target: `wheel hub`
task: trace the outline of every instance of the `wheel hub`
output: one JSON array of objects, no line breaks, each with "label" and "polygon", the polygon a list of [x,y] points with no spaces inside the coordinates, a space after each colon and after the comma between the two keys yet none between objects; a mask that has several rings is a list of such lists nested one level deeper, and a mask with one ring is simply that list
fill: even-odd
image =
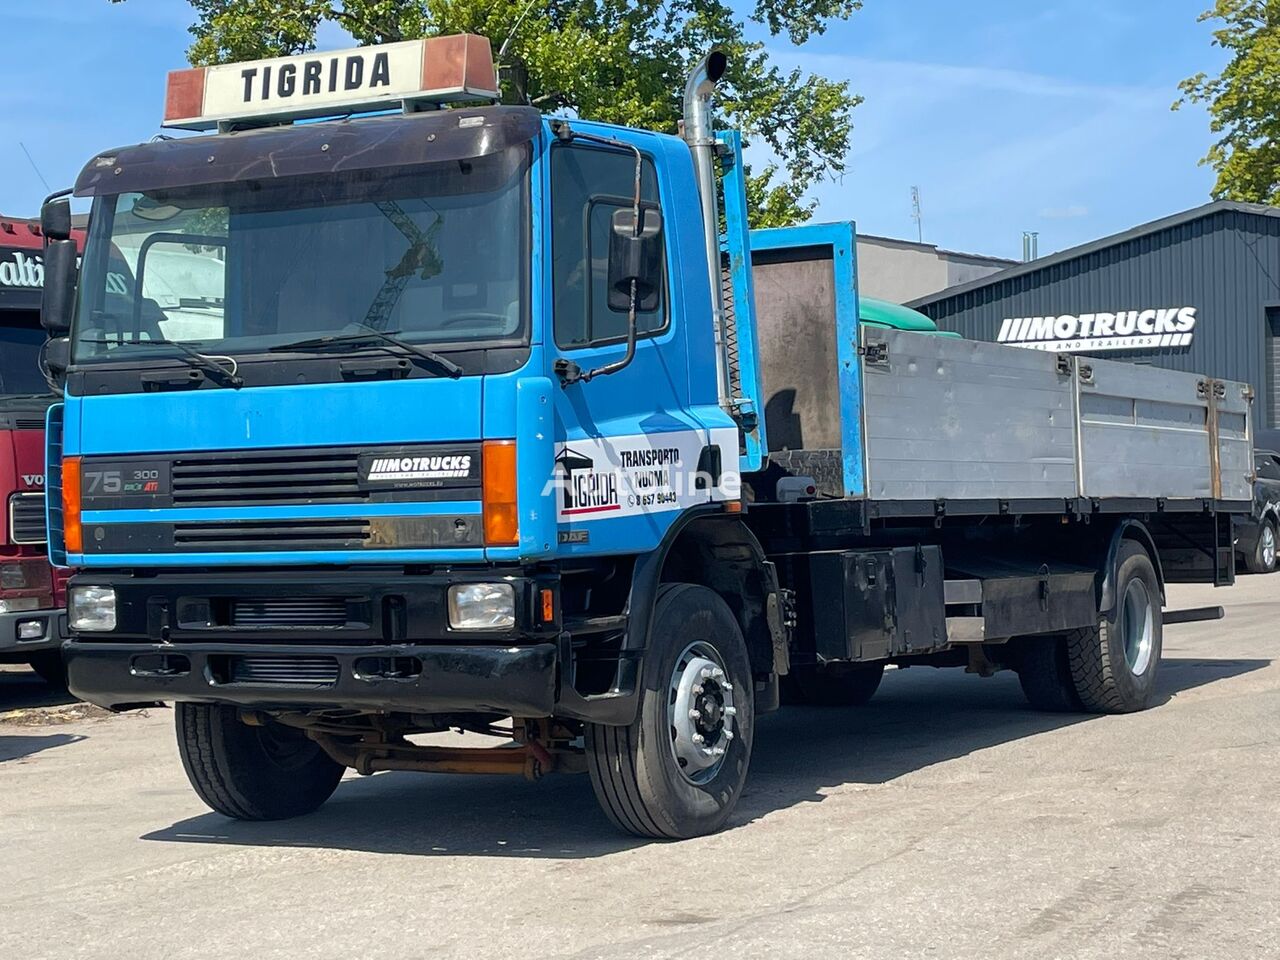
[{"label": "wheel hub", "polygon": [[1276,564],[1277,546],[1275,530],[1268,524],[1263,526],[1262,533],[1262,559],[1265,567],[1270,568]]},{"label": "wheel hub", "polygon": [[1120,616],[1120,626],[1122,633],[1126,661],[1133,674],[1139,676],[1145,673],[1151,662],[1154,638],[1154,615],[1149,594],[1144,582],[1138,579],[1130,580],[1125,590]]},{"label": "wheel hub", "polygon": [[700,783],[714,778],[735,735],[734,688],[727,675],[718,653],[710,644],[700,641],[688,645],[677,660],[669,685],[668,714],[672,753],[682,774],[692,782]]}]

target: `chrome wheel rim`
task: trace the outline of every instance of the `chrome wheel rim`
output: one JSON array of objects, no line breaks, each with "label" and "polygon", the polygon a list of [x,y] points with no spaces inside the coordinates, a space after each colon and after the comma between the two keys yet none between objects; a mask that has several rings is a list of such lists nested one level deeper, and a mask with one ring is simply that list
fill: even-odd
[{"label": "chrome wheel rim", "polygon": [[1264,566],[1269,569],[1275,566],[1277,554],[1276,533],[1269,523],[1263,526],[1261,537],[1261,558]]},{"label": "chrome wheel rim", "polygon": [[691,783],[702,784],[714,779],[724,762],[730,745],[737,732],[734,699],[735,690],[726,673],[722,659],[713,646],[703,641],[697,641],[688,645],[677,659],[668,690],[668,723],[672,756],[681,775]]},{"label": "chrome wheel rim", "polygon": [[1134,579],[1127,585],[1122,602],[1119,624],[1124,645],[1126,661],[1132,673],[1136,676],[1143,675],[1151,664],[1154,644],[1154,611],[1146,585],[1142,580]]}]

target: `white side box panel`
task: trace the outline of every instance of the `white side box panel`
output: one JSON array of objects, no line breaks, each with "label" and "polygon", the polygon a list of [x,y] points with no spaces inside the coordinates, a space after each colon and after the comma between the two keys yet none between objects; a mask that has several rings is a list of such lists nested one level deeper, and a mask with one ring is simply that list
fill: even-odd
[{"label": "white side box panel", "polygon": [[1078,364],[1092,368],[1092,379],[1079,383],[1080,403],[1083,496],[1095,498],[1135,497],[1202,498],[1213,497],[1207,398],[1198,391],[1202,376],[1116,361],[1080,359]]},{"label": "white side box panel", "polygon": [[1045,352],[946,337],[863,327],[862,345],[884,343],[888,351],[887,363],[868,362],[863,356],[865,455],[868,497],[875,500],[1069,498],[1077,495],[1075,420],[1072,376],[1058,372],[1058,358]]}]

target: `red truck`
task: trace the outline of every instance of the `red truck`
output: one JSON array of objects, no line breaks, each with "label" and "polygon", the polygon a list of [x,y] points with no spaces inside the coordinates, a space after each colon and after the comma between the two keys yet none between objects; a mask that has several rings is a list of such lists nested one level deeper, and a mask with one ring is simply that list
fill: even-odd
[{"label": "red truck", "polygon": [[37,222],[0,218],[0,501],[3,505],[3,522],[0,526],[0,663],[27,663],[48,682],[61,683],[64,677],[60,649],[65,633],[65,584],[67,572],[50,566],[46,546],[44,435],[46,409],[55,399],[40,369],[39,357],[46,335],[40,324],[40,304],[43,281],[43,239]]}]

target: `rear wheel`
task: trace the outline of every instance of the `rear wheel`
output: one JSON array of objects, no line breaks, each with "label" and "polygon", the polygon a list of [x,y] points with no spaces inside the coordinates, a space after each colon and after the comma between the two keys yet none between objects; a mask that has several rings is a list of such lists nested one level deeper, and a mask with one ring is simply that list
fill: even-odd
[{"label": "rear wheel", "polygon": [[1114,607],[1109,616],[1100,617],[1097,627],[1071,632],[1067,638],[1067,652],[1075,687],[1085,709],[1096,712],[1123,713],[1146,709],[1153,700],[1162,647],[1162,616],[1160,587],[1153,565],[1145,550],[1135,542],[1127,541],[1121,547],[1116,570]]},{"label": "rear wheel", "polygon": [[332,795],[345,770],[301,731],[270,721],[253,727],[244,723],[235,707],[218,704],[181,703],[176,704],[175,715],[179,752],[189,780],[199,797],[216,812],[239,820],[273,820],[289,818],[314,811]]},{"label": "rear wheel", "polygon": [[1253,551],[1245,557],[1246,566],[1250,573],[1274,573],[1277,568],[1277,555],[1278,540],[1277,529],[1275,521],[1269,518],[1263,520],[1259,530],[1258,541]]},{"label": "rear wheel", "polygon": [[623,830],[639,836],[662,839],[682,839],[711,833],[720,828],[734,808],[745,780],[753,737],[753,682],[746,648],[739,626],[725,602],[709,588],[688,584],[665,585],[656,600],[637,716],[628,727],[587,724],[585,739],[589,773],[597,798],[611,821]]},{"label": "rear wheel", "polygon": [[885,665],[881,663],[851,663],[847,664],[829,664],[818,667],[795,669],[787,676],[789,699],[794,703],[817,706],[841,707],[860,706],[869,702],[877,691],[883,676]]},{"label": "rear wheel", "polygon": [[1017,669],[1022,688],[1032,706],[1041,710],[1116,713],[1134,712],[1150,706],[1155,694],[1156,677],[1162,650],[1162,620],[1160,587],[1153,564],[1145,550],[1134,541],[1121,544],[1115,572],[1115,605],[1109,616],[1099,615],[1097,624],[1061,634],[1024,638]]},{"label": "rear wheel", "polygon": [[1051,712],[1075,712],[1083,709],[1072,678],[1067,651],[1067,638],[1063,635],[1055,634],[1022,638],[1017,670],[1022,689],[1029,703],[1036,709]]}]

